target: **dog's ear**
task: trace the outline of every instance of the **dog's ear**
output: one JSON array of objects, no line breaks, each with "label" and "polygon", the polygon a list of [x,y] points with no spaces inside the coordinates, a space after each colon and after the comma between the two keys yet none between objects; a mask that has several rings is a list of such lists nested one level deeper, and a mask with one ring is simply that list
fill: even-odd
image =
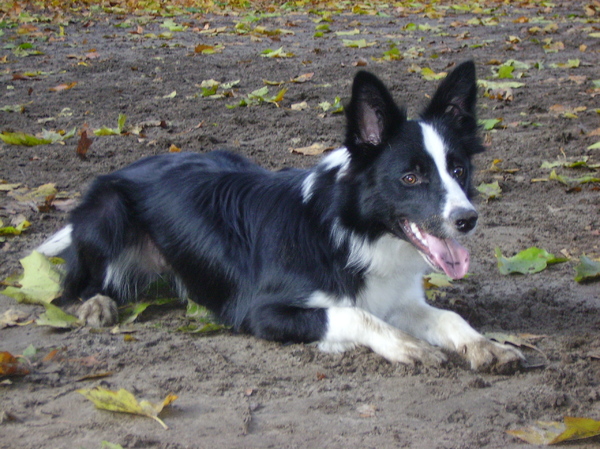
[{"label": "dog's ear", "polygon": [[385,143],[392,133],[399,129],[406,120],[406,115],[395,103],[391,95],[382,82],[375,75],[361,70],[354,78],[351,101],[345,109],[347,125],[345,145],[354,159],[370,159],[378,154],[378,149]]},{"label": "dog's ear", "polygon": [[475,65],[472,61],[466,61],[458,66],[442,81],[425,111],[421,114],[421,118],[426,121],[434,120],[440,118],[449,118],[451,125],[460,129],[464,132],[476,132],[477,127],[476,112],[477,86]]}]

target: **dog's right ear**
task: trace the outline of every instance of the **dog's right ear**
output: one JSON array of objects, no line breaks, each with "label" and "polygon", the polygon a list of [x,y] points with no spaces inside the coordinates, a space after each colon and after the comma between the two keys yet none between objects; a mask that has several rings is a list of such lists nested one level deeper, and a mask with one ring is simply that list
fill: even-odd
[{"label": "dog's right ear", "polygon": [[376,76],[368,72],[360,71],[354,78],[351,101],[345,109],[347,125],[345,144],[353,159],[368,160],[376,156],[383,145],[392,134],[399,129],[406,120],[406,113],[397,106],[388,90]]}]

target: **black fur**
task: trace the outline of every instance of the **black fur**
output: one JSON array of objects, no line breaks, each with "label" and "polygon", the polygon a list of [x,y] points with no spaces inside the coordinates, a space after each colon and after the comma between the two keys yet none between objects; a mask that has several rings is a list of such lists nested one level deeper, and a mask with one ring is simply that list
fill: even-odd
[{"label": "black fur", "polygon": [[[259,337],[278,341],[309,342],[321,340],[327,331],[326,308],[307,307],[307,300],[315,291],[354,301],[365,285],[367,263],[349,264],[354,240],[373,242],[385,235],[406,239],[400,224],[404,218],[423,226],[431,233],[446,238],[439,219],[444,192],[431,158],[424,149],[420,124],[408,120],[381,82],[368,72],[357,73],[347,111],[346,147],[350,157],[341,163],[320,164],[311,170],[268,171],[235,154],[220,151],[207,154],[182,153],[148,157],[111,174],[98,177],[70,218],[72,242],[65,254],[69,269],[64,282],[64,297],[68,302],[102,293],[122,303],[132,300],[150,281],[160,275],[173,277],[183,294],[213,311],[226,323]],[[470,188],[471,156],[482,150],[475,118],[475,75],[473,62],[460,65],[442,84],[420,118],[442,134],[449,148],[448,165],[465,168],[459,184],[467,192]],[[417,176],[418,185],[407,185],[407,175]]]}]

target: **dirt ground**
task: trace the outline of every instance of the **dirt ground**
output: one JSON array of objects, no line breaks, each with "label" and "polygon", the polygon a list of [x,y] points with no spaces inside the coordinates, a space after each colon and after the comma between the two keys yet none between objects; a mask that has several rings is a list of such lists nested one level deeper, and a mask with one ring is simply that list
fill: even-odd
[{"label": "dirt ground", "polygon": [[[472,252],[471,276],[444,289],[435,304],[458,312],[480,331],[537,335],[528,340],[536,349],[524,348],[530,366],[511,376],[474,373],[454,359],[441,368],[410,367],[391,364],[362,348],[342,355],[323,354],[312,345],[280,345],[226,332],[202,336],[174,331],[186,321],[183,308],[154,307],[140,317],[133,342],[107,329],[64,331],[33,325],[0,329],[0,350],[20,354],[31,344],[37,349],[29,375],[0,384],[0,448],[99,448],[104,440],[128,448],[481,448],[532,448],[504,432],[542,420],[561,420],[565,415],[600,419],[600,283],[577,284],[573,279],[575,263],[582,253],[600,258],[600,192],[598,184],[564,185],[554,180],[534,182],[551,174],[540,164],[566,157],[600,163],[600,150],[587,148],[598,141],[598,91],[591,82],[599,78],[600,39],[599,6],[585,10],[582,2],[556,2],[550,6],[512,3],[487,12],[438,8],[437,14],[412,8],[385,8],[385,15],[333,13],[330,22],[316,22],[324,16],[304,11],[255,17],[193,14],[171,18],[186,29],[161,38],[165,18],[82,12],[41,22],[23,17],[18,27],[0,27],[0,106],[26,104],[24,112],[0,112],[0,131],[20,131],[33,134],[46,130],[116,127],[119,113],[127,115],[126,134],[95,137],[84,159],[76,155],[78,136],[57,144],[28,147],[0,143],[0,180],[33,188],[49,182],[73,199],[96,177],[148,155],[166,153],[172,144],[185,151],[201,152],[227,147],[273,169],[289,166],[308,167],[320,158],[291,153],[290,149],[321,143],[330,148],[341,144],[344,127],[343,115],[324,112],[318,103],[348,98],[353,73],[363,67],[379,75],[415,117],[438,81],[425,80],[415,66],[440,72],[465,59],[475,59],[481,80],[494,80],[494,60],[528,62],[530,69],[515,68],[525,86],[512,89],[512,101],[487,98],[481,88],[479,109],[481,119],[503,118],[500,129],[484,132],[488,150],[477,157],[476,185],[498,180],[503,192],[499,200],[478,201],[482,219],[476,233],[465,243]],[[24,233],[0,243],[0,278],[19,271],[18,260],[64,224],[68,213],[56,207],[42,213],[31,207],[18,209],[7,192],[0,192],[0,217],[6,224],[19,212],[32,223]],[[74,390],[95,385],[127,390],[158,403],[171,391],[180,397],[161,415],[169,430],[146,418],[98,410]],[[509,256],[532,245],[574,259],[530,276],[501,276],[496,265],[495,247]],[[269,87],[269,96],[288,88],[278,106],[269,102],[250,107],[226,108],[262,86],[265,79],[287,83]],[[224,83],[240,79],[231,98],[201,98],[200,82],[211,78]],[[16,308],[34,319],[42,310],[0,295],[0,313]],[[288,58],[266,58],[260,51],[280,48],[295,55]],[[27,56],[13,49],[26,41],[44,54]],[[557,167],[557,174],[578,178],[591,170]],[[403,59],[377,61],[394,43]],[[577,448],[599,447],[599,437],[568,445]],[[214,55],[194,52],[197,45],[221,46]],[[364,49],[344,46],[344,39],[365,41]],[[288,83],[291,78],[314,72],[307,83]],[[317,25],[329,24],[330,32],[314,38]],[[113,372],[102,379],[79,380],[85,375]],[[580,66],[569,68],[551,66],[577,59]],[[51,93],[50,88],[75,82],[75,87]],[[293,32],[267,36],[264,31],[285,30]],[[488,170],[495,159],[502,159],[496,171]],[[309,107],[297,111],[291,106],[304,102]],[[49,361],[42,358],[55,349],[60,350]],[[360,34],[338,35],[358,29]]]}]

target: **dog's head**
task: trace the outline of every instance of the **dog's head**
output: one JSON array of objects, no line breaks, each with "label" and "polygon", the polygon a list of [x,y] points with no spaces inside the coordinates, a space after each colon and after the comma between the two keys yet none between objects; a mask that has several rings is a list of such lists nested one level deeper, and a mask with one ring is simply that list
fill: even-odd
[{"label": "dog's head", "polygon": [[354,81],[351,100],[346,109],[347,127],[345,145],[350,155],[350,161],[344,177],[352,185],[362,187],[348,189],[354,193],[354,207],[346,210],[347,220],[367,232],[387,232],[412,243],[435,269],[441,270],[453,278],[461,278],[466,274],[469,264],[469,253],[455,240],[457,236],[470,233],[476,226],[478,215],[470,200],[472,167],[471,156],[484,150],[478,132],[475,110],[477,89],[474,62],[468,61],[456,67],[442,82],[418,120],[407,120],[405,111],[399,108],[388,91],[379,79],[367,72],[358,72]]}]

